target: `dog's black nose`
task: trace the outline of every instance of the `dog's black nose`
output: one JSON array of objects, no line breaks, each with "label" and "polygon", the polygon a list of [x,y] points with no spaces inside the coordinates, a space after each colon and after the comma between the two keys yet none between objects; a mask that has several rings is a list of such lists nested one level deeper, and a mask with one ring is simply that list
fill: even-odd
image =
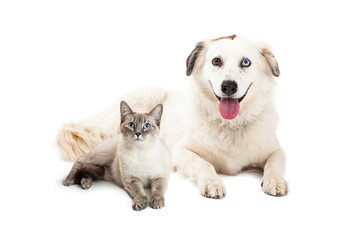
[{"label": "dog's black nose", "polygon": [[135,132],[135,134],[138,138],[141,134],[140,132]]},{"label": "dog's black nose", "polygon": [[221,86],[221,90],[225,95],[230,96],[236,93],[237,91],[237,87],[238,87],[236,82],[231,80],[226,80],[228,81],[224,81]]}]

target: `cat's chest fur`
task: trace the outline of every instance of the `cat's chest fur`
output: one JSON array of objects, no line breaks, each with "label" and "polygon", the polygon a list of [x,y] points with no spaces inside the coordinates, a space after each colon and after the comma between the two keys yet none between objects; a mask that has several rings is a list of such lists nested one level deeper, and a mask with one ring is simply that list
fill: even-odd
[{"label": "cat's chest fur", "polygon": [[169,174],[170,170],[170,155],[168,151],[164,145],[159,141],[152,143],[147,143],[143,146],[134,146],[130,148],[120,145],[117,150],[117,154],[119,158],[121,175],[124,176],[133,176],[139,178],[142,183],[144,187],[148,187],[151,179],[159,178],[160,177],[167,178]]}]

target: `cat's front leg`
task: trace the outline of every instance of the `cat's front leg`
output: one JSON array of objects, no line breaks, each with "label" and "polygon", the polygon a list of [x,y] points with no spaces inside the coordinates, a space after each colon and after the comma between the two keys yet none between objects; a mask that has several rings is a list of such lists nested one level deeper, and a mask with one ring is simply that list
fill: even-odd
[{"label": "cat's front leg", "polygon": [[154,209],[159,209],[165,206],[165,203],[164,194],[167,184],[167,179],[163,178],[159,177],[161,178],[156,178],[152,180],[151,181],[151,190],[152,196],[150,202],[150,207]]},{"label": "cat's front leg", "polygon": [[132,176],[125,176],[127,177],[123,177],[123,184],[125,189],[133,200],[132,208],[137,211],[144,209],[148,206],[148,200],[146,195],[142,184],[139,178]]}]

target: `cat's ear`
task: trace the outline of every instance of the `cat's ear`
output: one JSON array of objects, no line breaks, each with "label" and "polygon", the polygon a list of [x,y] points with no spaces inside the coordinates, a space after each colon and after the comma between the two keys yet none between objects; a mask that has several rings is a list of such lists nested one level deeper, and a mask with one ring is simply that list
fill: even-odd
[{"label": "cat's ear", "polygon": [[155,118],[156,122],[157,125],[160,126],[161,118],[163,110],[163,106],[162,104],[158,104],[158,105],[153,108],[153,110],[148,114],[151,116]]},{"label": "cat's ear", "polygon": [[121,101],[120,106],[121,122],[122,124],[124,121],[126,116],[129,115],[133,114],[133,112],[131,108],[129,106],[125,101]]}]

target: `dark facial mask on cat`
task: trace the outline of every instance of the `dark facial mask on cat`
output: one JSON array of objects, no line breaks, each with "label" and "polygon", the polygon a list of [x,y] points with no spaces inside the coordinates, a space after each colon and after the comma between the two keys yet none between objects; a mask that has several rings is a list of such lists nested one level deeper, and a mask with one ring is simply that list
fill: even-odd
[{"label": "dark facial mask on cat", "polygon": [[120,131],[122,133],[125,140],[130,140],[138,142],[142,142],[151,139],[155,138],[158,134],[160,129],[160,124],[163,108],[164,107],[160,104],[154,107],[154,109],[149,113],[137,113],[132,111],[132,110],[126,102],[122,101],[120,105],[121,120]]}]

